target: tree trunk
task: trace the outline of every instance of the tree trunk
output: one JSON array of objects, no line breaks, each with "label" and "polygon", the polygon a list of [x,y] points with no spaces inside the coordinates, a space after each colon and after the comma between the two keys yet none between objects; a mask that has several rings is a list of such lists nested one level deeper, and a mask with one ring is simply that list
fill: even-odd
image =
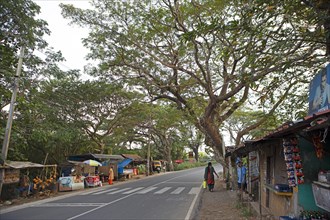
[{"label": "tree trunk", "polygon": [[166,143],[165,150],[165,158],[168,163],[168,167],[169,171],[173,171],[174,169],[174,167],[172,162],[171,153],[171,147],[167,146],[168,142],[168,141],[163,142]]},{"label": "tree trunk", "polygon": [[192,149],[194,153],[196,161],[199,161],[199,156],[198,149],[198,145],[197,147],[193,147]]},{"label": "tree trunk", "polygon": [[219,130],[220,129],[213,124],[217,124],[211,121],[213,120],[207,118],[203,118],[200,120],[200,124],[203,129],[202,132],[204,133],[205,137],[205,144],[209,146],[214,150],[216,158],[220,159],[221,158],[224,156],[223,151],[223,143],[224,145],[223,139],[219,131]]}]

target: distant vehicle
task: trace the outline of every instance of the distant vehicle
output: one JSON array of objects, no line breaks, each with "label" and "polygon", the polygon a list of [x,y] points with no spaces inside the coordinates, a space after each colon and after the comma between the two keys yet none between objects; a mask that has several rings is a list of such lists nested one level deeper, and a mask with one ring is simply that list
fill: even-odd
[{"label": "distant vehicle", "polygon": [[155,171],[159,173],[160,173],[160,172],[162,168],[160,167],[162,167],[161,162],[161,161],[156,160],[152,162],[152,167],[154,172]]},{"label": "distant vehicle", "polygon": [[173,161],[178,164],[180,164],[184,162],[184,160],[183,159],[180,159]]}]

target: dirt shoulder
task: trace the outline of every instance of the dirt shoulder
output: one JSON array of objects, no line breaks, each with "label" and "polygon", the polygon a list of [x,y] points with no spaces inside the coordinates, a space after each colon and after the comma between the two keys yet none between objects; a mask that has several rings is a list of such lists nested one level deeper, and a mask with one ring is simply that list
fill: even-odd
[{"label": "dirt shoulder", "polygon": [[217,179],[216,181],[214,191],[210,192],[206,189],[202,189],[202,193],[198,209],[199,209],[197,216],[195,216],[194,220],[229,220],[234,219],[232,220],[247,219],[257,219],[254,217],[248,217],[244,216],[243,209],[237,207],[241,207],[238,202],[237,197],[237,192],[228,190],[225,189],[225,181]]}]

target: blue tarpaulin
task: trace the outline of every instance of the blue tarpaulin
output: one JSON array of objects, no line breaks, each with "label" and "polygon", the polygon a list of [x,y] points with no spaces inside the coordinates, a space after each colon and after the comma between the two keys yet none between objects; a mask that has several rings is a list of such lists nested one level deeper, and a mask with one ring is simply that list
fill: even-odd
[{"label": "blue tarpaulin", "polygon": [[118,168],[118,174],[122,174],[123,172],[124,167],[128,165],[132,160],[133,159],[127,159],[129,158],[125,159],[117,164]]},{"label": "blue tarpaulin", "polygon": [[129,164],[132,160],[133,159],[124,159],[124,160],[118,163],[118,169],[119,167],[123,168]]}]

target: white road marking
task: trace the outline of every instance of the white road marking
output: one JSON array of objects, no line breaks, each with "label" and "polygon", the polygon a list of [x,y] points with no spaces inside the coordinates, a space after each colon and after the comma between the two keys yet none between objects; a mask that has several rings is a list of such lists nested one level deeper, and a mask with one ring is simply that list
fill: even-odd
[{"label": "white road marking", "polygon": [[144,188],[145,187],[139,187],[134,189],[133,189],[129,191],[122,193],[123,194],[129,194],[140,190]]},{"label": "white road marking", "polygon": [[93,193],[93,195],[97,195],[109,192],[114,191],[120,189],[118,188],[110,188],[112,189],[102,191],[95,193]]},{"label": "white road marking", "polygon": [[[97,210],[110,205],[113,204],[137,194],[138,193],[134,193],[126,196],[122,197],[118,199],[108,203],[100,206],[79,214],[71,217],[66,220],[72,220],[85,215],[93,212]],[[185,219],[187,220],[190,219],[192,212],[192,210],[196,202],[197,198],[199,194],[197,194],[194,199],[187,214]],[[158,185],[166,183],[171,181],[175,179],[182,178],[182,176],[178,176],[169,179],[165,181],[154,184],[153,186],[158,186]],[[183,176],[191,175],[191,173],[187,174]],[[179,170],[178,172],[180,172]]]},{"label": "white road marking", "polygon": [[200,190],[200,187],[192,187],[188,194],[198,194]]},{"label": "white road marking", "polygon": [[186,188],[184,187],[178,187],[177,189],[170,193],[173,194],[179,194]]},{"label": "white road marking", "polygon": [[101,206],[107,203],[44,203],[46,204],[42,204],[32,205],[32,207],[80,207],[97,206]]},{"label": "white road marking", "polygon": [[202,185],[201,187],[200,185],[200,189],[199,191],[195,196],[193,202],[192,202],[187,214],[185,218],[185,220],[187,220],[191,219],[192,213],[193,210],[196,204],[197,198],[199,197],[201,190]]},{"label": "white road marking", "polygon": [[132,189],[130,188],[126,188],[112,192],[106,194],[115,194],[126,191],[127,190]]},{"label": "white road marking", "polygon": [[154,194],[161,194],[167,191],[173,187],[166,187],[160,190],[155,192]]},{"label": "white road marking", "polygon": [[173,182],[167,182],[165,183],[172,184],[198,184],[201,182],[177,182],[171,181]]},{"label": "white road marking", "polygon": [[92,189],[87,191],[87,192],[82,193],[79,195],[86,195],[91,194],[97,192],[104,191],[105,189],[104,188],[102,189],[103,188],[96,190],[92,190]]},{"label": "white road marking", "polygon": [[149,187],[145,189],[138,192],[136,193],[139,194],[144,194],[149,192],[157,188],[158,187]]}]

